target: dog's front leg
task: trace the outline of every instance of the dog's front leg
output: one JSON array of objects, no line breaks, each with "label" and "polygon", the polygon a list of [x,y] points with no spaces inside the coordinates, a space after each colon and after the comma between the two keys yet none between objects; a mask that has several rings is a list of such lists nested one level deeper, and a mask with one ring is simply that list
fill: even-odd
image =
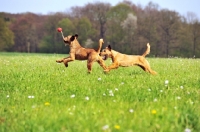
[{"label": "dog's front leg", "polygon": [[108,72],[112,69],[117,69],[119,67],[119,63],[117,62],[113,62],[112,65],[111,65],[105,70],[103,71]]},{"label": "dog's front leg", "polygon": [[70,53],[70,56],[64,59],[63,62],[66,67],[68,67],[68,62],[76,60],[75,59],[75,54],[74,53]]},{"label": "dog's front leg", "polygon": [[57,63],[61,63],[65,61],[64,60],[70,57],[71,56],[58,60],[56,60]]},{"label": "dog's front leg", "polygon": [[108,69],[107,68],[102,58],[100,56],[97,61],[99,64],[104,70],[104,71]]}]

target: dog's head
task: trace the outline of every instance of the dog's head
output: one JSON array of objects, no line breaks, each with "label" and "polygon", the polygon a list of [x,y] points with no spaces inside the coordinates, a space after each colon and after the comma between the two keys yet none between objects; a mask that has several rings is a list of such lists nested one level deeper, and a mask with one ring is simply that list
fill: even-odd
[{"label": "dog's head", "polygon": [[100,52],[100,56],[101,56],[103,60],[108,60],[106,59],[111,58],[112,54],[111,50],[111,46],[109,44],[107,47]]},{"label": "dog's head", "polygon": [[71,43],[72,42],[78,38],[78,34],[74,34],[76,35],[71,35],[73,36],[70,35],[66,37],[63,38],[63,40],[65,44],[66,45],[70,45]]}]

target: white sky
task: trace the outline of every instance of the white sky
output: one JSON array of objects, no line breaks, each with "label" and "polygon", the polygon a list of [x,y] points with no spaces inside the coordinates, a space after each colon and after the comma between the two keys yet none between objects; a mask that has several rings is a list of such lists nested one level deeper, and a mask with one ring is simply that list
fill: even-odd
[{"label": "white sky", "polygon": [[[91,3],[100,2],[109,3],[113,6],[124,0],[121,0],[95,0],[0,0],[0,12],[17,13],[31,12],[35,13],[46,14],[52,12],[63,12],[69,9],[73,6],[83,6],[87,4],[87,3]],[[154,3],[158,4],[161,9],[165,9],[174,10],[185,16],[187,12],[192,12],[196,14],[199,19],[200,17],[200,0],[133,0],[135,1],[132,0],[132,3],[139,4],[140,4],[144,7],[145,6],[151,1]]]}]

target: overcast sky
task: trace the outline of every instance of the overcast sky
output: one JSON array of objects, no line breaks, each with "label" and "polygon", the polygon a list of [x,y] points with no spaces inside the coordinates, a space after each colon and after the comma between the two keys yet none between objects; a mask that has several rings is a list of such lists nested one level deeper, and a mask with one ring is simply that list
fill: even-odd
[{"label": "overcast sky", "polygon": [[[30,12],[42,14],[47,14],[51,12],[63,12],[68,10],[66,9],[69,9],[74,6],[83,6],[87,4],[87,3],[91,3],[100,2],[109,3],[113,6],[124,0],[0,0],[0,12],[2,12],[15,13],[13,14],[19,13]],[[161,9],[165,9],[174,10],[185,16],[187,12],[192,12],[196,14],[199,19],[200,19],[200,0],[132,0],[132,3],[139,4],[143,6],[145,6],[151,1],[154,3],[158,4]]]}]

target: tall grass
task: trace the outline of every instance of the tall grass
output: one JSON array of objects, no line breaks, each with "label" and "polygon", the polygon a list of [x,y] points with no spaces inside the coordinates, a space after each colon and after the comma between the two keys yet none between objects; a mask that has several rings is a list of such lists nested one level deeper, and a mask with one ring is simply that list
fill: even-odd
[{"label": "tall grass", "polygon": [[[200,132],[200,60],[196,59],[170,58],[172,59],[156,58],[147,58],[151,65],[152,69],[159,73],[155,76],[144,72],[138,67],[119,68],[116,70],[112,70],[109,74],[104,74],[103,70],[96,62],[93,66],[91,75],[87,73],[86,61],[78,61],[70,62],[68,68],[65,68],[63,64],[56,63],[55,60],[65,57],[67,55],[47,54],[0,53],[0,132],[26,132],[30,131],[35,132],[100,132],[104,131],[109,132],[176,132],[183,132],[187,131],[196,132]],[[110,65],[110,60],[107,60],[105,64]]]}]

